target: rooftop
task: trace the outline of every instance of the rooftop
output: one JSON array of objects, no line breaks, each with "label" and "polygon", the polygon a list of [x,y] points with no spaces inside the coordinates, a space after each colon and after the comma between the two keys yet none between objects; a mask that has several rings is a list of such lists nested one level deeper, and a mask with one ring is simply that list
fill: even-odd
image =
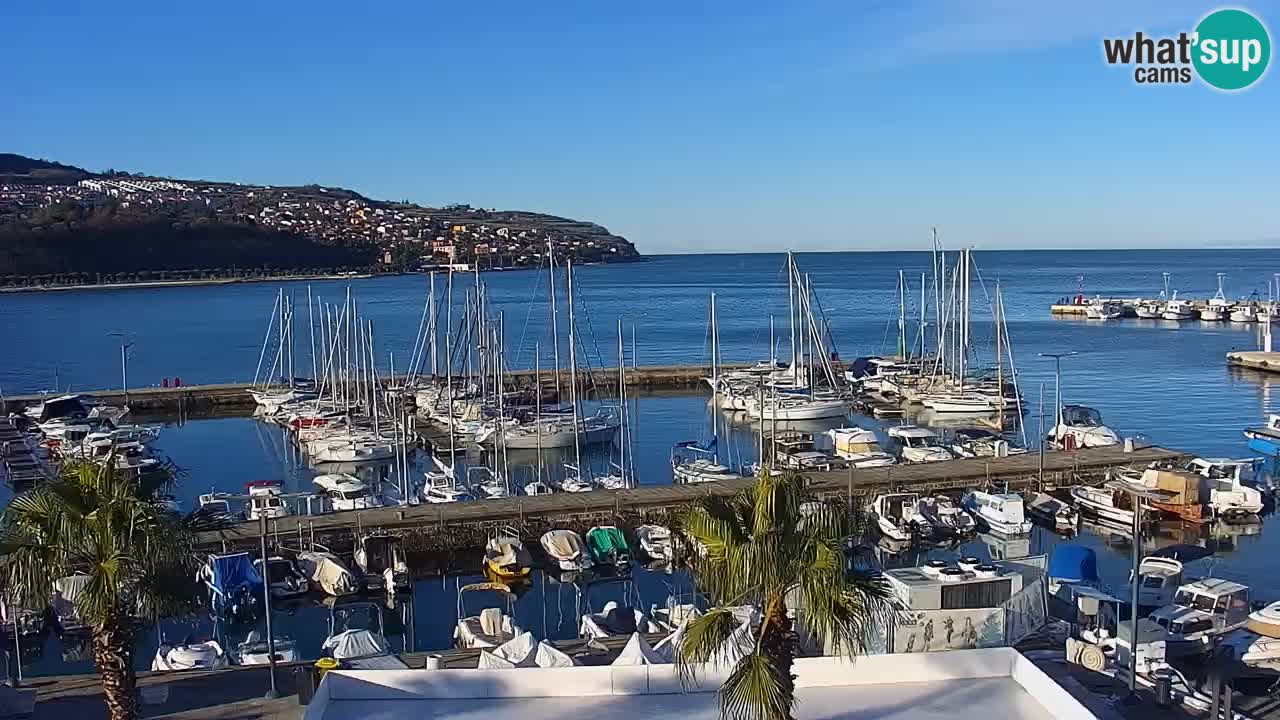
[{"label": "rooftop", "polygon": [[[503,669],[497,670],[336,671],[328,673],[304,716],[308,720],[459,718],[466,716],[516,717],[526,720],[560,720],[566,717],[620,718],[680,716],[683,720],[718,720],[720,715],[716,690],[727,673],[709,667],[700,672],[701,684],[684,692],[671,665]],[[960,707],[966,715],[1037,720],[1086,720],[1096,717],[1019,652],[1005,648],[945,652],[866,656],[853,661],[830,657],[797,659],[797,719],[864,719],[927,720],[953,718]]]}]

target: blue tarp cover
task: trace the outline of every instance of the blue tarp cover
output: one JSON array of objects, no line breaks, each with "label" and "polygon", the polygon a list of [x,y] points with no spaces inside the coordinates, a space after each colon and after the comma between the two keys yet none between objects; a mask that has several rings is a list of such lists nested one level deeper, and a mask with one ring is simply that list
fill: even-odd
[{"label": "blue tarp cover", "polygon": [[237,553],[225,555],[209,555],[209,564],[212,569],[212,583],[215,589],[224,595],[237,591],[242,587],[247,587],[253,590],[260,590],[264,582],[253,564],[251,556],[247,553]]},{"label": "blue tarp cover", "polygon": [[1098,580],[1095,550],[1080,545],[1069,544],[1057,546],[1049,560],[1048,573],[1049,577],[1062,581],[1073,582],[1086,582]]}]

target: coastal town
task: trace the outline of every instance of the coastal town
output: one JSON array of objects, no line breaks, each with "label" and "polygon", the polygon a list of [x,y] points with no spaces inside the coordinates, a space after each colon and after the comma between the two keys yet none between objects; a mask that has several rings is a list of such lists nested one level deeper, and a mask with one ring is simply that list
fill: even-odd
[{"label": "coastal town", "polygon": [[[70,210],[82,213],[85,226],[104,213],[140,222],[159,217],[194,224],[223,224],[297,236],[321,247],[359,248],[370,261],[363,267],[353,264],[343,267],[371,272],[425,270],[437,267],[490,270],[544,265],[549,254],[583,263],[622,262],[639,259],[632,243],[597,224],[532,212],[495,210],[459,205],[431,208],[405,202],[374,201],[349,190],[316,186],[280,187],[172,179],[116,173],[92,175],[78,170],[57,175],[58,183],[46,182],[40,174],[21,177],[0,173],[0,286],[75,285],[120,281],[114,268],[44,266],[19,250],[5,263],[5,233],[41,233],[52,227],[77,225],[57,215]],[[131,277],[141,271],[166,270],[168,280],[208,276],[207,267],[136,267],[126,273]],[[307,267],[307,258],[297,258],[294,266]]]}]

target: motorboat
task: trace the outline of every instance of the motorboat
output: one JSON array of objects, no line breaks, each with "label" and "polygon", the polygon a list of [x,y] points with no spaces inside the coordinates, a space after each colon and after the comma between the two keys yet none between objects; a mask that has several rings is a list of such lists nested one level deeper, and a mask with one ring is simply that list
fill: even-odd
[{"label": "motorboat", "polygon": [[83,593],[90,581],[90,576],[83,573],[76,574],[54,580],[53,591],[50,603],[50,609],[60,635],[75,635],[89,632],[90,628],[84,620],[76,606],[77,601]]},{"label": "motorboat", "polygon": [[151,671],[162,672],[197,670],[215,670],[227,667],[229,662],[225,651],[217,641],[212,639],[200,642],[194,641],[189,638],[180,644],[172,645],[162,642],[158,648],[151,664]]},{"label": "motorboat", "polygon": [[[1160,607],[1171,603],[1176,591],[1183,582],[1183,563],[1174,558],[1154,555],[1150,555],[1140,560],[1138,572],[1139,579],[1138,594],[1138,605],[1145,607]],[[1132,597],[1131,591],[1126,593],[1126,597]],[[1129,584],[1133,582],[1131,570]]]},{"label": "motorboat", "polygon": [[559,481],[558,486],[561,491],[568,493],[580,493],[589,492],[595,489],[594,485],[580,474],[578,468],[566,464],[565,469],[565,475]]},{"label": "motorboat", "polygon": [[880,447],[878,439],[873,430],[857,427],[844,427],[828,430],[814,439],[822,449],[828,450],[847,461],[849,465],[858,468],[881,467],[896,464],[896,459]]},{"label": "motorboat", "polygon": [[1225,320],[1230,316],[1232,308],[1230,303],[1226,298],[1223,285],[1226,273],[1217,273],[1218,287],[1214,296],[1207,301],[1206,305],[1200,309],[1200,319],[1206,321],[1220,321]]},{"label": "motorboat", "polygon": [[321,654],[339,661],[344,668],[363,670],[406,669],[406,665],[392,652],[385,636],[382,609],[379,604],[366,601],[334,603],[330,609],[329,634],[321,646]]},{"label": "motorboat", "polygon": [[1249,441],[1248,445],[1250,449],[1272,457],[1280,456],[1280,414],[1268,414],[1264,425],[1246,428],[1243,433]]},{"label": "motorboat", "polygon": [[1172,641],[1208,641],[1213,635],[1221,635],[1246,626],[1249,621],[1251,610],[1248,586],[1221,578],[1204,578],[1180,586],[1175,593],[1172,602],[1152,612],[1149,617],[1167,631]]},{"label": "motorboat", "polygon": [[1079,514],[1072,504],[1047,493],[1031,491],[1026,494],[1024,506],[1025,512],[1033,518],[1038,519],[1058,532],[1071,532],[1076,529],[1079,519]]},{"label": "motorboat", "polygon": [[297,568],[294,562],[288,558],[277,556],[267,558],[265,570],[261,560],[255,560],[254,565],[260,576],[264,578],[273,599],[278,600],[286,600],[296,598],[306,594],[309,589],[308,580]]},{"label": "motorboat", "polygon": [[246,552],[222,554],[210,554],[199,572],[199,579],[207,586],[211,611],[216,617],[233,621],[247,621],[255,618],[263,601],[264,582],[254,565],[251,556]]},{"label": "motorboat", "polygon": [[1134,515],[1130,494],[1121,490],[1102,487],[1074,486],[1070,491],[1073,502],[1082,515],[1093,517],[1128,528],[1133,527]]},{"label": "motorboat", "polygon": [[943,461],[953,459],[951,451],[941,445],[937,434],[931,430],[913,425],[901,425],[888,428],[887,434],[900,444],[900,455],[903,462],[916,463]]},{"label": "motorboat", "polygon": [[1254,323],[1258,321],[1259,309],[1256,300],[1249,300],[1232,307],[1229,317],[1232,322]]},{"label": "motorboat", "polygon": [[86,396],[78,394],[64,394],[55,396],[45,396],[37,403],[26,408],[24,414],[32,420],[38,423],[44,423],[57,418],[84,418],[88,416],[88,405],[93,401]]},{"label": "motorboat", "polygon": [[1194,307],[1190,301],[1179,299],[1175,290],[1168,302],[1165,303],[1161,313],[1161,317],[1166,320],[1175,321],[1181,321],[1193,319],[1195,312]]},{"label": "motorboat", "polygon": [[579,535],[575,531],[562,529],[549,531],[541,536],[540,544],[549,559],[559,569],[563,571],[577,572],[591,568],[594,563],[587,546]]},{"label": "motorboat", "polygon": [[817,449],[813,436],[809,433],[793,432],[780,433],[767,439],[775,467],[784,469],[800,471],[828,471],[848,466],[844,460],[834,455]]},{"label": "motorboat", "polygon": [[547,483],[539,479],[537,479],[525,484],[522,489],[525,496],[538,496],[554,494],[554,489]]},{"label": "motorboat", "polygon": [[355,569],[363,582],[364,587],[370,590],[391,592],[409,589],[411,582],[405,554],[399,537],[383,533],[372,533],[362,537],[355,548],[353,554]]},{"label": "motorboat", "polygon": [[1124,313],[1124,308],[1123,304],[1117,301],[1104,299],[1097,297],[1090,301],[1085,307],[1086,318],[1092,320],[1107,320],[1118,319],[1122,317]]},{"label": "motorboat", "polygon": [[468,467],[467,478],[468,484],[472,490],[472,494],[478,498],[493,499],[501,498],[509,496],[507,481],[488,467]]},{"label": "motorboat", "polygon": [[1020,448],[1011,448],[1009,442],[995,432],[980,428],[962,428],[954,431],[950,449],[956,457],[1002,457],[1026,451]]},{"label": "motorboat", "polygon": [[1135,315],[1140,319],[1159,319],[1163,310],[1162,304],[1154,300],[1137,300],[1133,304]]},{"label": "motorboat", "polygon": [[1280,600],[1269,604],[1250,613],[1247,623],[1247,627],[1250,631],[1269,638],[1280,638]]},{"label": "motorboat", "polygon": [[298,553],[298,564],[300,572],[318,589],[330,596],[339,597],[353,594],[359,591],[362,585],[355,576],[336,556],[329,552],[313,550]]},{"label": "motorboat", "polygon": [[296,662],[301,659],[294,640],[286,636],[275,635],[270,645],[262,633],[255,629],[246,636],[245,640],[238,644],[234,653],[236,664],[244,666],[253,665],[266,665],[272,662],[270,651],[273,644],[276,663],[287,663]]},{"label": "motorboat", "polygon": [[619,528],[611,525],[595,526],[587,532],[585,540],[596,568],[611,568],[621,572],[629,568],[631,561],[631,555],[625,536]]},{"label": "motorboat", "polygon": [[693,441],[680,442],[673,446],[671,461],[674,481],[678,483],[699,483],[741,479],[741,475],[716,460],[716,440],[705,446]]},{"label": "motorboat", "polygon": [[919,496],[915,493],[887,493],[876,496],[869,508],[876,518],[877,526],[882,535],[893,540],[910,541],[921,523],[915,522],[918,512]]},{"label": "motorboat", "polygon": [[1259,459],[1246,459],[1240,460],[1195,458],[1187,464],[1186,469],[1207,478],[1209,486],[1209,506],[1215,516],[1227,517],[1256,515],[1264,510],[1263,493],[1253,485]]},{"label": "motorboat", "polygon": [[448,473],[436,471],[426,471],[426,482],[421,491],[421,499],[427,503],[440,504],[470,501],[475,499],[469,491],[457,484],[450,468]]},{"label": "motorboat", "polygon": [[1032,523],[1025,516],[1023,498],[1015,493],[991,493],[976,490],[969,493],[962,502],[962,506],[974,516],[980,528],[999,535],[1010,536],[1025,535],[1031,531]]},{"label": "motorboat", "polygon": [[382,507],[383,503],[380,497],[373,493],[365,483],[355,476],[345,473],[322,474],[313,479],[313,483],[325,492],[332,506],[335,511],[361,510]]},{"label": "motorboat", "polygon": [[1066,450],[1112,446],[1120,444],[1120,437],[1110,428],[1103,424],[1100,413],[1095,409],[1080,405],[1063,405],[1061,415],[1061,421],[1050,432],[1049,440],[1054,447]]},{"label": "motorboat", "polygon": [[645,524],[637,527],[634,532],[637,544],[638,554],[650,562],[670,562],[674,557],[671,531],[667,527],[654,524]]},{"label": "motorboat", "polygon": [[487,574],[499,581],[507,584],[527,580],[531,572],[532,560],[529,552],[519,538],[515,530],[509,528],[487,541],[484,554],[484,567]]},{"label": "motorboat", "polygon": [[[459,649],[495,648],[509,641],[523,632],[512,616],[511,611],[514,604],[514,598],[508,586],[502,583],[488,582],[467,585],[459,588],[457,601],[458,605],[457,613],[459,618],[454,633],[454,643]],[[474,615],[468,615],[466,611],[466,600],[470,594],[488,592],[499,593],[508,608],[505,612],[501,607],[487,607],[480,610]]]},{"label": "motorboat", "polygon": [[924,520],[934,533],[947,536],[965,536],[977,532],[977,524],[973,516],[967,513],[953,502],[951,498],[945,495],[938,494],[920,499],[917,508],[917,513]]},{"label": "motorboat", "polygon": [[249,521],[257,520],[262,517],[273,519],[284,517],[290,514],[289,509],[284,503],[282,485],[279,481],[267,480],[247,482],[246,487],[248,498],[246,506],[246,516]]}]

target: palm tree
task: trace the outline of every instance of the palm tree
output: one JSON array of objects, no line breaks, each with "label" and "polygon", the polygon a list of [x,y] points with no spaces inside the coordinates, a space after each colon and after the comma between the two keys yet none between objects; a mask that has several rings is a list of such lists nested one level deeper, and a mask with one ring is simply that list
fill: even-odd
[{"label": "palm tree", "polygon": [[76,611],[91,628],[94,660],[100,676],[110,717],[114,720],[126,720],[136,717],[134,643],[139,618],[156,619],[190,612],[195,595],[194,529],[199,520],[178,517],[156,501],[160,492],[174,483],[172,471],[141,481],[113,469],[89,463],[66,462],[55,479],[16,496],[0,516],[0,559],[8,593],[19,607],[47,607],[55,580],[79,572],[89,575],[87,586],[76,600]]},{"label": "palm tree", "polygon": [[[795,700],[793,662],[800,649],[800,638],[788,613],[789,602],[795,606],[801,626],[827,651],[852,655],[862,650],[872,624],[891,613],[890,594],[880,577],[874,573],[848,570],[843,548],[847,538],[861,536],[860,520],[841,508],[807,498],[802,475],[791,473],[775,476],[763,470],[753,485],[729,497],[707,495],[679,515],[680,532],[699,550],[690,559],[690,570],[698,586],[715,607],[687,625],[674,654],[684,682],[694,681],[695,664],[725,662],[738,658],[719,692],[722,716],[742,720],[790,720]],[[748,604],[761,612],[760,623],[745,640],[734,633],[741,627],[731,608]]]}]

